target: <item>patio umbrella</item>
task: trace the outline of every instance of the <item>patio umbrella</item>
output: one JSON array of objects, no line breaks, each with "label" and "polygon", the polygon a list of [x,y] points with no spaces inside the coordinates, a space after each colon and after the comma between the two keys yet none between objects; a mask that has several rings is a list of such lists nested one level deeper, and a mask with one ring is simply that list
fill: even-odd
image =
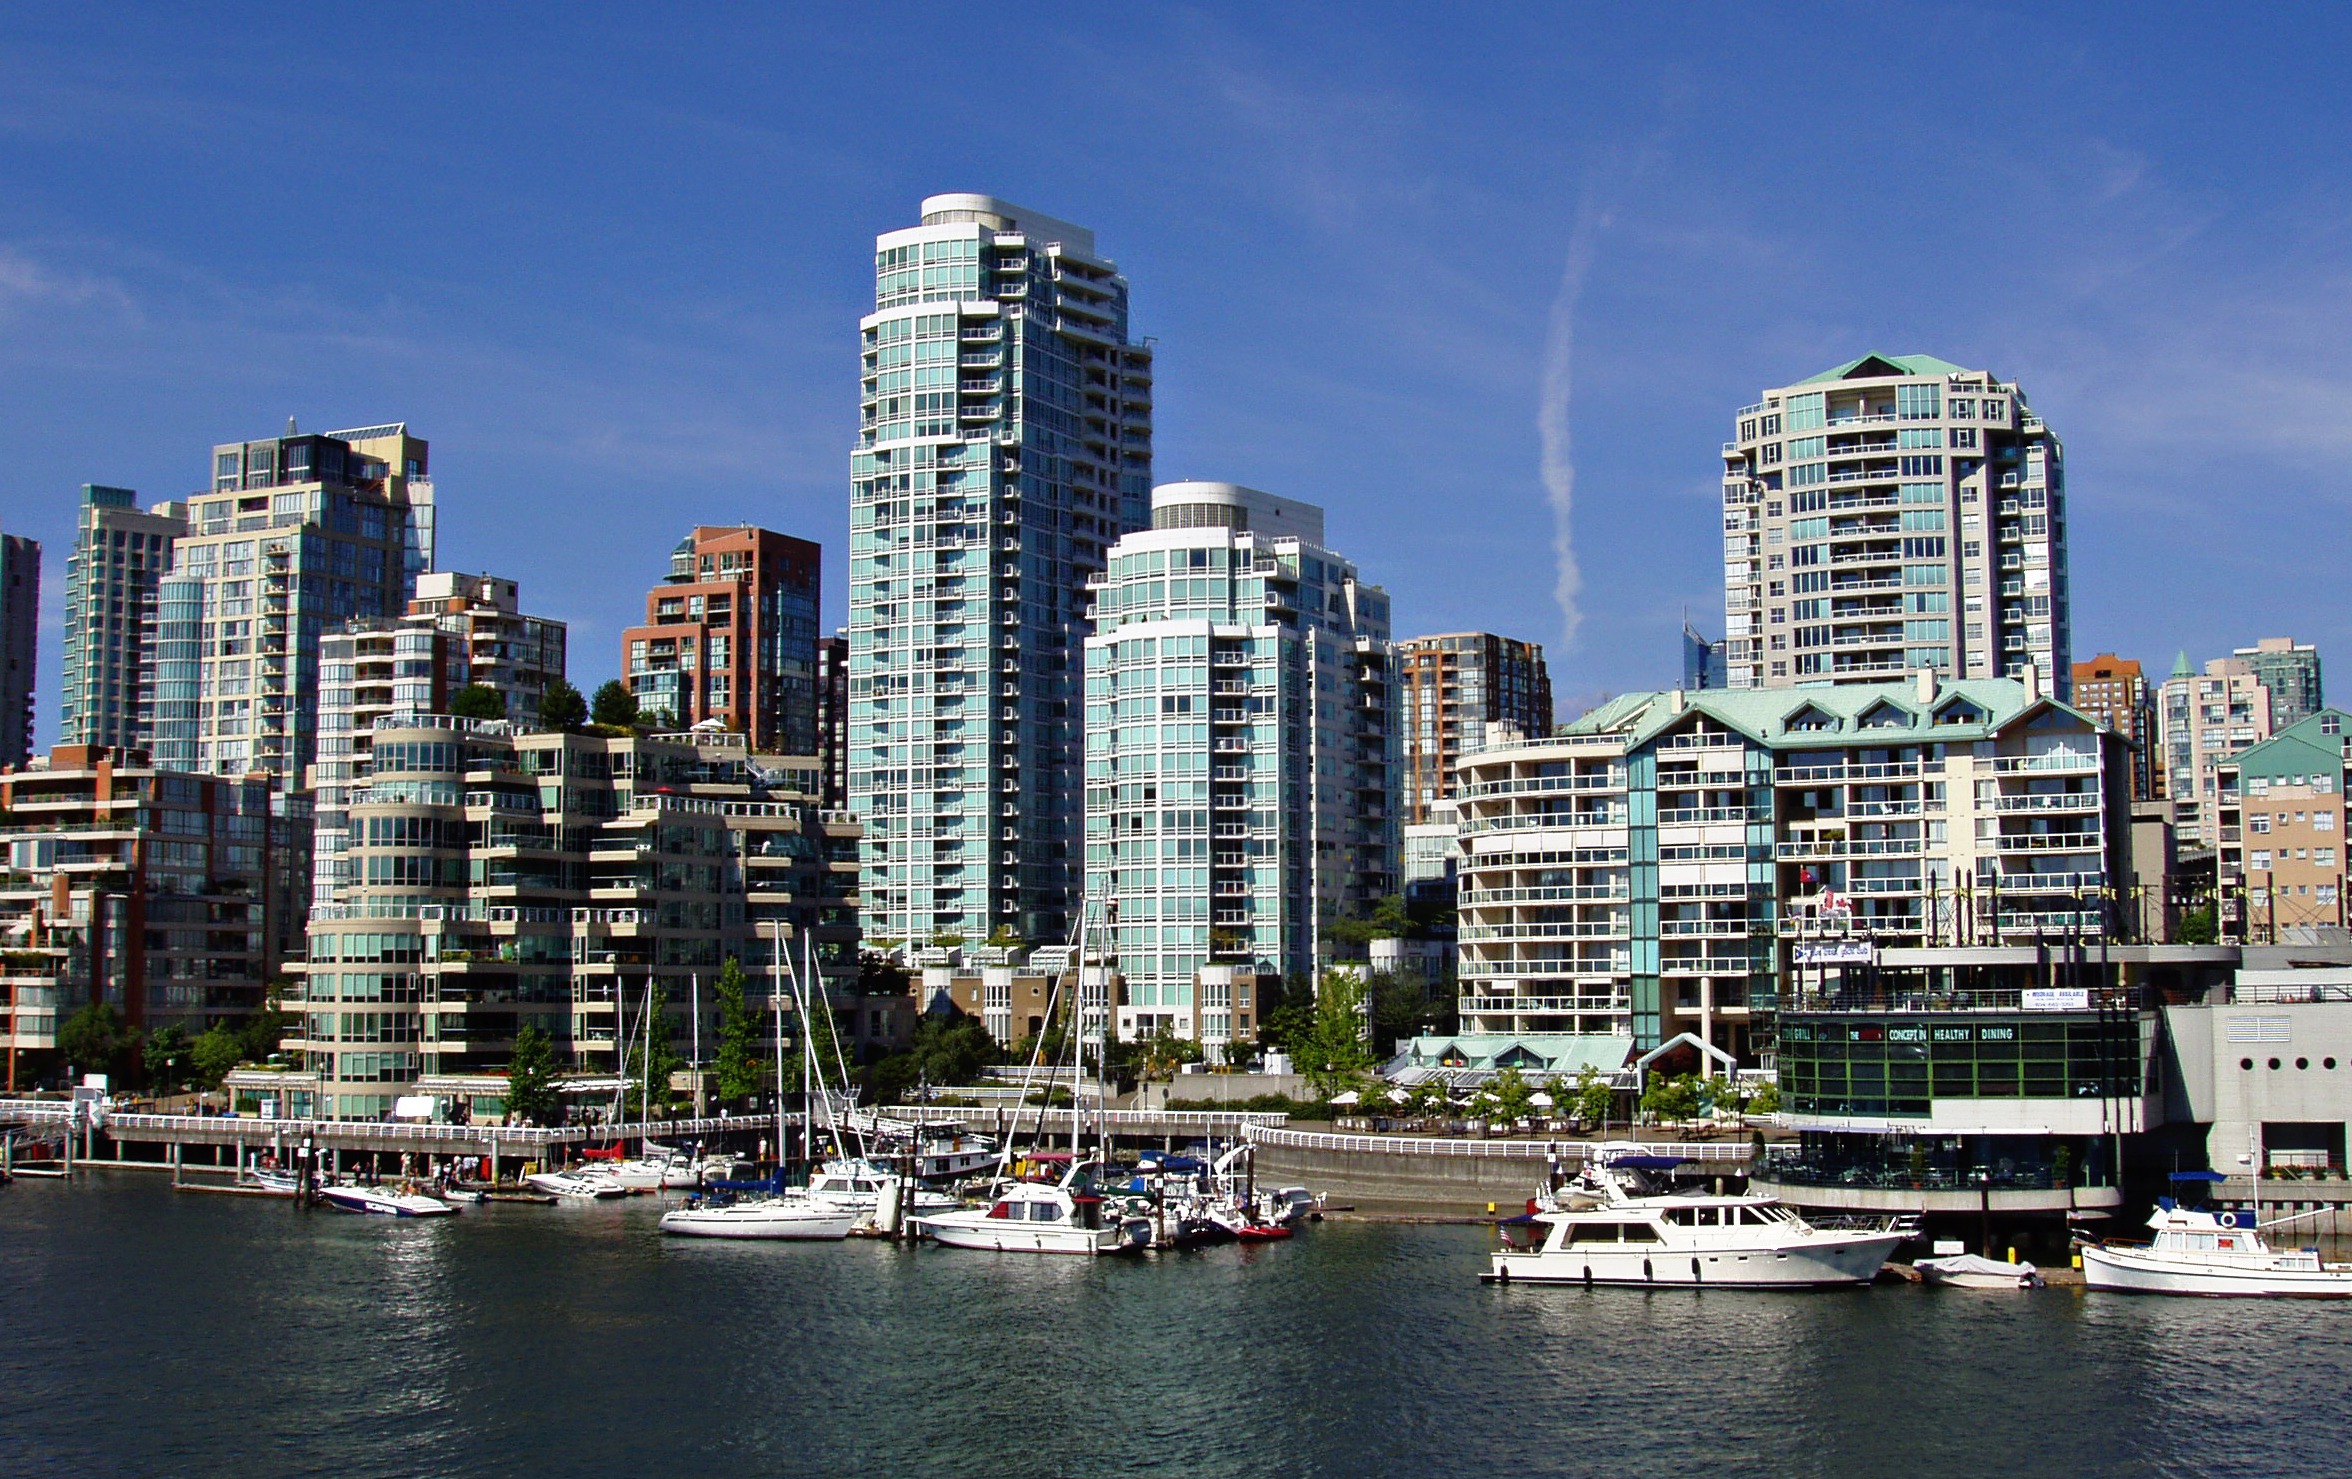
[{"label": "patio umbrella", "polygon": [[1555,1100],[1547,1093],[1539,1091],[1530,1096],[1529,1102],[1532,1106],[1540,1108],[1549,1108],[1554,1106]]}]

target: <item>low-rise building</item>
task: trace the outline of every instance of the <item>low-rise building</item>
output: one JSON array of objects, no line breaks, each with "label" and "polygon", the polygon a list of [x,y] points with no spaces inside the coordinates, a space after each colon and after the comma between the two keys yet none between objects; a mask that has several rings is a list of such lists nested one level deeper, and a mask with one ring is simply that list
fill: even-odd
[{"label": "low-rise building", "polygon": [[0,943],[11,1072],[18,1052],[53,1049],[57,1023],[89,1003],[108,1002],[142,1030],[176,1025],[192,1035],[261,1010],[280,968],[282,941],[299,926],[307,868],[308,816],[274,809],[266,778],[225,779],[157,770],[138,751],[60,745],[42,766],[0,774],[0,841],[6,868],[0,876]]},{"label": "low-rise building", "polygon": [[688,1003],[701,1002],[705,1045],[715,1043],[715,977],[727,956],[743,960],[751,999],[768,1000],[780,934],[786,983],[812,953],[830,996],[853,994],[857,970],[856,824],[815,804],[813,761],[754,755],[740,736],[522,733],[503,723],[392,712],[375,721],[367,776],[348,798],[348,867],[332,900],[314,907],[296,1007],[304,1022],[294,1046],[319,1078],[325,1114],[373,1118],[421,1075],[469,1075],[503,1070],[522,1024],[538,1025],[572,1066],[607,1071],[618,1066],[652,989],[659,990],[680,1049],[692,1039]]},{"label": "low-rise building", "polygon": [[2352,785],[2352,751],[2347,750],[2347,713],[2324,708],[2218,764],[2214,829],[2221,928],[2227,938],[2268,944],[2302,927],[2341,928],[2346,924],[2347,846],[2346,788]]}]

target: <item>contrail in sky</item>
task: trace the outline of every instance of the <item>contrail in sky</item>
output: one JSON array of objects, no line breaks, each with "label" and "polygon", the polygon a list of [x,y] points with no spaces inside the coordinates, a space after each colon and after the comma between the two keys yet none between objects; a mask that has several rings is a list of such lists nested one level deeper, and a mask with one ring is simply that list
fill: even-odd
[{"label": "contrail in sky", "polygon": [[1573,647],[1582,619],[1580,600],[1583,581],[1573,545],[1573,510],[1575,479],[1570,423],[1575,312],[1592,259],[1598,228],[1605,223],[1605,214],[1589,195],[1579,210],[1570,238],[1565,265],[1551,310],[1539,406],[1541,474],[1553,515],[1553,545],[1556,567],[1555,599],[1562,615],[1561,656]]}]

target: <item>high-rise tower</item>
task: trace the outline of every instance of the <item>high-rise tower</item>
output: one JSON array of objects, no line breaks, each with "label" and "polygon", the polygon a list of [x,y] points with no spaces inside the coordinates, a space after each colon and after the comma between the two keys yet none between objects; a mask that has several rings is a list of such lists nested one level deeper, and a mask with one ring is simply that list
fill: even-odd
[{"label": "high-rise tower", "polygon": [[1152,348],[1129,341],[1128,286],[1087,230],[985,195],[938,195],[923,202],[921,224],[877,237],[875,311],[862,320],[862,425],[852,457],[848,778],[851,806],[866,824],[864,902],[867,937],[881,944],[983,939],[1002,928],[1038,944],[1063,938],[1080,873],[1080,677],[1087,577],[1103,569],[1107,546],[1148,519]]},{"label": "high-rise tower", "polygon": [[1723,445],[1727,669],[1731,687],[1768,688],[1885,680],[1924,667],[1948,678],[2021,675],[2030,664],[2065,698],[2072,674],[2061,445],[2013,384],[1927,356],[1873,354],[1777,390],[1736,413],[1736,439]]},{"label": "high-rise tower", "polygon": [[272,774],[281,789],[300,787],[316,752],[320,635],[352,618],[390,618],[401,614],[433,556],[433,496],[425,444],[399,423],[325,434],[299,435],[290,420],[286,436],[214,447],[212,488],[187,504],[188,531],[175,542],[171,567],[159,590],[149,656],[152,678],[143,697],[158,767],[221,775]]},{"label": "high-rise tower", "polygon": [[149,745],[140,723],[141,701],[149,675],[146,650],[147,624],[174,541],[187,531],[183,505],[166,502],[143,512],[133,490],[84,484],[75,547],[68,561],[59,710],[60,743],[144,749]]},{"label": "high-rise tower", "polygon": [[31,759],[37,654],[41,546],[26,536],[0,534],[0,765],[24,766]]},{"label": "high-rise tower", "polygon": [[812,542],[747,525],[696,528],[672,550],[668,579],[647,594],[645,623],[622,633],[623,672],[643,715],[661,715],[678,730],[714,720],[765,753],[817,754],[816,675],[822,549]]},{"label": "high-rise tower", "polygon": [[1153,527],[1121,539],[1096,587],[1096,633],[1086,641],[1086,845],[1089,894],[1106,908],[1129,999],[1118,1008],[1121,1036],[1147,1035],[1161,1027],[1210,1043],[1248,1038],[1255,1028],[1234,1018],[1230,971],[1237,968],[1305,975],[1315,971],[1328,928],[1397,889],[1398,704],[1390,676],[1390,598],[1324,545],[1322,509],[1230,484],[1186,481],[1153,490]]}]

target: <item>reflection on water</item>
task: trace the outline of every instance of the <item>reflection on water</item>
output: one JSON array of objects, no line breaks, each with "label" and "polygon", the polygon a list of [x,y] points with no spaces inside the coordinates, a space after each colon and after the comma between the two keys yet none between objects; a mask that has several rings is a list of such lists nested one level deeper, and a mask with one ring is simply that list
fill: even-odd
[{"label": "reflection on water", "polygon": [[1689,1473],[1972,1475],[2318,1472],[2352,1372],[2352,1308],[1892,1288],[1818,1295],[1482,1287],[1476,1280],[1489,1235],[1477,1228],[1326,1225],[1287,1245],[1105,1263],[843,1244],[752,1245],[660,1239],[653,1205],[491,1206],[428,1224],[299,1212],[281,1203],[179,1195],[145,1177],[0,1191],[0,1260],[19,1295],[0,1362],[12,1417],[0,1426],[0,1473],[375,1474],[1090,1475]]}]

